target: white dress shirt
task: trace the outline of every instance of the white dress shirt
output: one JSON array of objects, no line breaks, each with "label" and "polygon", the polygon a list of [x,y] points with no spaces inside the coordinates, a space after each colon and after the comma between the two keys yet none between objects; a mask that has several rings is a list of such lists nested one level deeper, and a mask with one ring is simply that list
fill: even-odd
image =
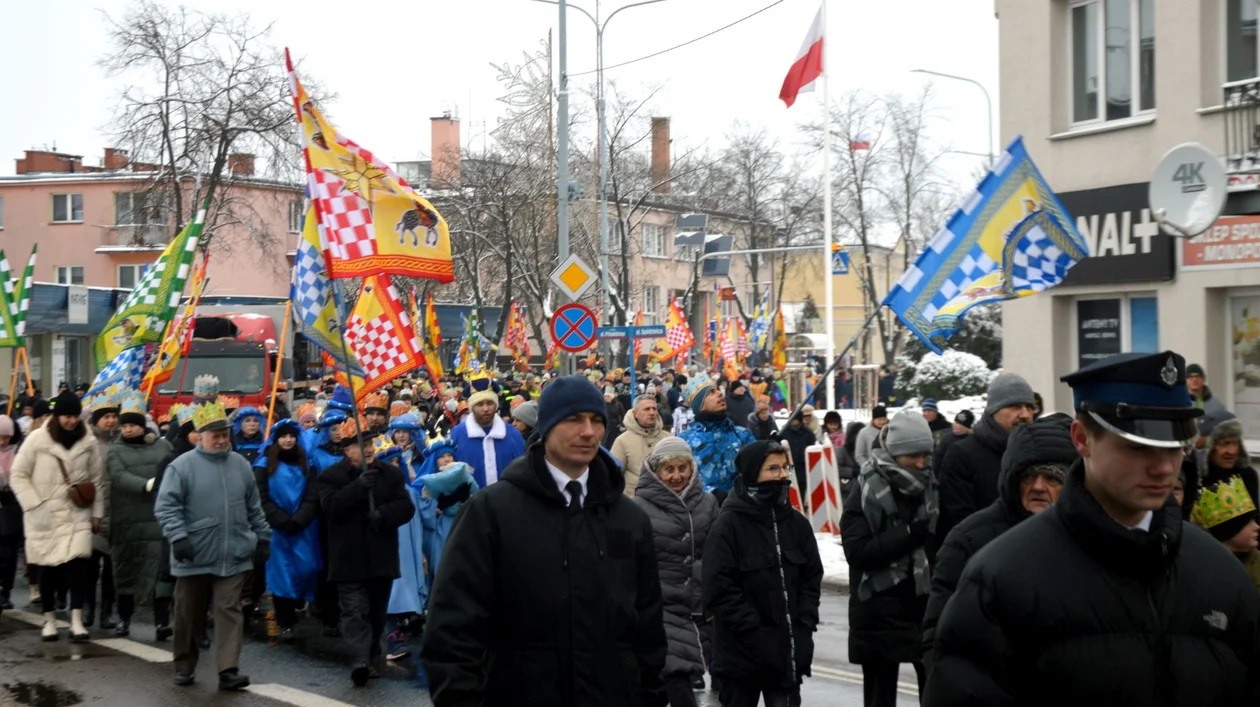
[{"label": "white dress shirt", "polygon": [[581,497],[578,502],[583,506],[587,493],[587,485],[589,477],[589,466],[577,479],[573,479],[549,461],[545,460],[546,465],[552,476],[559,490],[566,500],[566,505],[571,504],[572,500],[570,495],[566,488],[567,484],[572,481],[577,481],[581,487]]}]

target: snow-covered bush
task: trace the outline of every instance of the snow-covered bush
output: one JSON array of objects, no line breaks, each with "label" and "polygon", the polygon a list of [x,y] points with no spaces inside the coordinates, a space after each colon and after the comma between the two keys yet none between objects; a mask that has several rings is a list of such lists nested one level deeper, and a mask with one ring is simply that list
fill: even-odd
[{"label": "snow-covered bush", "polygon": [[985,393],[993,375],[982,358],[972,354],[953,350],[946,350],[941,356],[929,352],[917,364],[913,378],[908,386],[912,394],[917,398],[953,399],[971,395],[980,395]]}]

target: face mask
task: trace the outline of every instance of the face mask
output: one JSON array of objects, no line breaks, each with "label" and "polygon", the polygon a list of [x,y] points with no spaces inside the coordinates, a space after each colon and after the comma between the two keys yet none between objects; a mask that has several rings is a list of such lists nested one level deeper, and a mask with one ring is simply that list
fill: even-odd
[{"label": "face mask", "polygon": [[750,486],[749,491],[754,501],[760,505],[767,506],[780,506],[787,503],[790,480],[785,480],[767,481]]}]

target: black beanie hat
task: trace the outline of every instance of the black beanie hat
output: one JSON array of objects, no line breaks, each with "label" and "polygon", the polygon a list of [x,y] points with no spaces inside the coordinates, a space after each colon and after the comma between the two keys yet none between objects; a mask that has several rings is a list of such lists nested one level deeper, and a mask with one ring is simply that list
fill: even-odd
[{"label": "black beanie hat", "polygon": [[779,454],[786,454],[790,461],[791,455],[787,448],[776,441],[770,440],[762,440],[750,443],[742,447],[737,454],[735,461],[737,471],[746,486],[756,485],[764,460],[772,453]]},{"label": "black beanie hat", "polygon": [[607,408],[600,390],[586,378],[580,375],[572,375],[555,379],[543,391],[538,404],[538,423],[535,431],[540,439],[544,439],[555,424],[574,414],[585,412],[598,414],[607,426]]},{"label": "black beanie hat", "polygon": [[146,427],[148,422],[146,415],[138,412],[127,412],[119,414],[119,425],[130,424]]},{"label": "black beanie hat", "polygon": [[32,419],[37,419],[50,414],[51,410],[49,402],[41,398],[38,398],[33,400],[30,404],[32,408]]},{"label": "black beanie hat", "polygon": [[82,414],[82,404],[80,398],[69,390],[61,392],[51,402],[52,409],[53,413],[59,416],[68,415],[78,416]]}]

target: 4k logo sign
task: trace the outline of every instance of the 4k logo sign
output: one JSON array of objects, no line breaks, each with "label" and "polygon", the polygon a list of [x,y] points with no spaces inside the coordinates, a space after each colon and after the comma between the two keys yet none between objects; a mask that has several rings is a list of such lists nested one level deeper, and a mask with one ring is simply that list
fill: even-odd
[{"label": "4k logo sign", "polygon": [[1203,162],[1195,162],[1191,163],[1183,163],[1179,165],[1173,177],[1173,181],[1180,182],[1182,193],[1192,193],[1202,191],[1206,189],[1206,183],[1202,175]]}]

